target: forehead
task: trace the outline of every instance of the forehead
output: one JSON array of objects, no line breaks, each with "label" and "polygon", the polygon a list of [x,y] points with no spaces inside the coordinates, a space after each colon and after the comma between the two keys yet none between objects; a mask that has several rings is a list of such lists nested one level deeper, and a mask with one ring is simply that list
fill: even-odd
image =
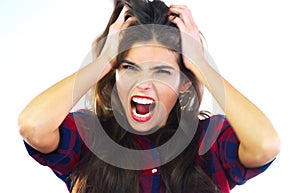
[{"label": "forehead", "polygon": [[178,56],[179,55],[175,52],[160,44],[153,42],[147,42],[143,43],[137,43],[132,46],[128,51],[125,57],[125,59],[129,60],[137,64],[137,65],[148,64],[158,64],[171,65],[175,67],[177,69],[179,69],[178,60],[177,61]]}]

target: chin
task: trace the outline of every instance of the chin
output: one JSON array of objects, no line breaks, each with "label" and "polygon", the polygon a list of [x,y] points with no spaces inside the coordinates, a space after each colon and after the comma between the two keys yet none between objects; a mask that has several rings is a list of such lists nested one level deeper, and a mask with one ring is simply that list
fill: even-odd
[{"label": "chin", "polygon": [[145,122],[141,123],[134,121],[130,121],[130,125],[132,128],[132,132],[137,134],[146,135],[151,134],[155,132],[161,127],[156,124],[155,126],[153,123],[149,122]]}]

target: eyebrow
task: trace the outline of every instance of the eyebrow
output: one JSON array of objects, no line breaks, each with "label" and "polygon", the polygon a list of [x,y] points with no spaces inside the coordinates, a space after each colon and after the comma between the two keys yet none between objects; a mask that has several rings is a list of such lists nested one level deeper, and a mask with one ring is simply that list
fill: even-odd
[{"label": "eyebrow", "polygon": [[[161,66],[156,66],[149,69],[152,70],[156,70],[165,69],[169,69],[173,70],[176,69],[171,66],[167,65],[163,65]],[[136,68],[140,68],[137,64],[131,61],[125,59],[121,61],[121,63],[125,63],[138,67]]]},{"label": "eyebrow", "polygon": [[125,59],[121,61],[121,63],[125,63],[133,65],[137,65],[137,64],[128,60]]}]

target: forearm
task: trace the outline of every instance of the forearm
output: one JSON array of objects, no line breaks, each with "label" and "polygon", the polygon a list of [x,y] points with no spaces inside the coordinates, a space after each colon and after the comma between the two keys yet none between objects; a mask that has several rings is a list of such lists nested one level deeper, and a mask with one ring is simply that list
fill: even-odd
[{"label": "forearm", "polygon": [[206,87],[218,102],[218,103],[223,110],[227,118],[234,130],[240,140],[239,157],[243,164],[250,167],[254,167],[262,165],[272,160],[278,154],[280,146],[280,140],[270,121],[263,112],[237,90],[208,64],[202,61],[192,70],[197,77]]},{"label": "forearm", "polygon": [[182,51],[185,67],[191,70],[198,79],[210,92],[219,104],[233,128],[240,141],[239,153],[239,157],[243,164],[250,167],[260,166],[270,161],[278,154],[280,146],[280,141],[277,134],[268,118],[252,103],[238,91],[217,72],[210,66],[204,58],[204,52],[202,42],[202,38],[198,28],[192,17],[190,10],[186,6],[172,5],[170,7],[171,12],[176,14],[178,16],[169,16],[170,20],[177,25],[181,32]]},{"label": "forearm", "polygon": [[[112,24],[109,23],[109,32],[105,40],[105,44],[101,51],[100,56],[90,64],[81,69],[77,72],[65,78],[40,94],[29,103],[21,113],[18,120],[20,133],[27,142],[34,147],[44,153],[50,152],[57,147],[59,140],[59,135],[58,128],[67,115],[73,107],[86,92],[111,70],[111,63],[113,63],[118,52],[119,38],[119,33],[121,29],[124,29],[130,25],[136,18],[131,17],[125,20],[125,14],[127,10],[126,6],[124,6],[116,21]],[[104,39],[97,43],[103,43]]]},{"label": "forearm", "polygon": [[106,72],[107,60],[100,57],[92,63],[88,65],[71,75],[60,81],[44,91],[33,99],[23,110],[20,114],[18,119],[19,129],[22,136],[28,143],[40,151],[45,153],[55,149],[59,140],[59,135],[58,128],[59,126],[73,107],[78,101],[101,77],[99,74],[105,74],[101,72]]}]

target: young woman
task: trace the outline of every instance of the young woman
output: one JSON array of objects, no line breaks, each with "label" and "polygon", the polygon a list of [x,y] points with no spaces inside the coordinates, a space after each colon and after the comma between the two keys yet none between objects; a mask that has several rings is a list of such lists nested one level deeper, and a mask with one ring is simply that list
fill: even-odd
[{"label": "young woman", "polygon": [[[31,101],[19,115],[19,128],[29,154],[41,164],[49,166],[66,184],[69,192],[118,193],[148,193],[152,192],[169,193],[229,192],[236,185],[242,184],[267,169],[279,152],[280,140],[268,118],[252,103],[238,91],[208,64],[203,54],[202,37],[187,6],[176,5],[166,6],[162,1],[129,0],[117,2],[105,31],[94,43],[94,61],[47,89]],[[225,113],[225,115],[209,115],[199,110],[202,97],[203,85],[209,90]],[[92,109],[88,109],[70,112],[75,105],[89,90],[93,92]]]}]

